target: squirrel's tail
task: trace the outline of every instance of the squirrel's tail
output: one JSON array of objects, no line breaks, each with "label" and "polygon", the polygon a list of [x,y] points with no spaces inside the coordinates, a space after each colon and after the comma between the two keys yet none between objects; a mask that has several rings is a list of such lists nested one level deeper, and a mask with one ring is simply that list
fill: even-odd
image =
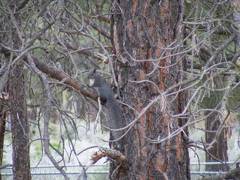
[{"label": "squirrel's tail", "polygon": [[[114,98],[110,98],[106,103],[106,107],[108,112],[109,117],[108,118],[108,124],[110,129],[118,129],[124,127],[124,125],[122,113],[121,109],[118,103]],[[112,130],[111,132],[112,136],[110,140],[115,140],[121,137],[124,133],[123,131],[114,131]]]}]

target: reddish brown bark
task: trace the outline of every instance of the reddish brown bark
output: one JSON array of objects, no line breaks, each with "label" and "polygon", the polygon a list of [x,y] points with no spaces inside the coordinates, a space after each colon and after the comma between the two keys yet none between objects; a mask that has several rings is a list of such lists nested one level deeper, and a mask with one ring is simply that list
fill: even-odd
[{"label": "reddish brown bark", "polygon": [[[115,67],[117,78],[122,89],[124,89],[122,93],[122,100],[133,107],[139,112],[153,99],[160,94],[158,89],[163,92],[173,85],[179,82],[182,77],[180,71],[183,67],[183,58],[179,62],[176,56],[169,56],[175,52],[166,49],[167,46],[177,39],[177,33],[179,38],[181,38],[181,30],[179,24],[182,14],[182,1],[173,0],[165,1],[157,1],[133,0],[131,1],[113,1],[114,11],[112,29],[114,52],[116,56]],[[112,178],[115,179],[172,179],[170,180],[179,179],[190,179],[188,166],[189,161],[188,157],[187,142],[181,133],[161,143],[153,143],[149,140],[154,140],[166,138],[170,134],[185,123],[185,121],[172,118],[169,113],[177,114],[183,110],[185,103],[185,95],[179,93],[167,98],[167,107],[162,109],[163,104],[154,104],[136,123],[126,136],[124,142],[124,153],[128,161],[128,169],[119,170],[119,173]],[[125,123],[128,124],[137,116],[131,110],[124,108]],[[141,81],[148,80],[156,84],[158,88],[150,83],[135,83],[132,81]],[[110,175],[112,175],[118,165],[112,162]],[[151,72],[155,69],[154,73]]]}]

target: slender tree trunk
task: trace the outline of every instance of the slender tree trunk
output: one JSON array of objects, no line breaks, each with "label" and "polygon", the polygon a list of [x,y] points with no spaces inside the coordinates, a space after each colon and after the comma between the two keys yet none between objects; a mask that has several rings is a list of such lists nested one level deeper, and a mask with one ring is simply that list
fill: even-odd
[{"label": "slender tree trunk", "polygon": [[[216,136],[217,132],[219,129],[221,125],[221,121],[218,113],[214,112],[211,111],[206,113],[208,116],[206,120],[206,142],[207,144],[211,144],[213,141],[212,147],[206,153],[206,162],[227,162],[228,160],[227,149],[227,137],[225,133],[225,129],[222,129],[218,136]],[[229,170],[229,166],[223,163],[224,164],[211,165],[207,165],[206,168],[206,170],[211,171],[225,171]]]},{"label": "slender tree trunk", "polygon": [[12,153],[13,168],[13,172],[14,180],[31,180],[30,169],[29,145],[29,127],[27,119],[26,99],[25,94],[25,83],[23,67],[23,63],[24,62],[20,61],[11,69],[10,74],[9,88],[10,104],[11,125],[13,154]]},{"label": "slender tree trunk", "polygon": [[[20,59],[12,65],[9,74],[9,92],[10,114],[11,121],[12,143],[12,152],[13,174],[13,180],[30,180],[31,178],[30,166],[29,145],[29,126],[27,116],[26,96],[25,91],[24,61]],[[20,49],[21,45],[21,40],[22,36],[21,31],[21,18],[20,13],[14,13],[19,5],[19,1],[13,1],[10,5],[10,9],[12,14],[10,14],[12,38],[13,49]]]},{"label": "slender tree trunk", "polygon": [[[115,60],[113,65],[118,83],[122,100],[136,110],[135,112],[127,107],[123,108],[126,126],[137,117],[139,112],[155,99],[159,98],[137,121],[125,137],[123,144],[124,148],[123,152],[128,159],[128,168],[119,168],[118,164],[111,162],[110,178],[115,179],[125,179],[129,180],[136,179],[160,179],[180,180],[190,179],[189,170],[189,160],[188,156],[187,141],[180,132],[175,136],[167,137],[174,131],[184,124],[185,120],[180,120],[170,115],[181,113],[184,108],[186,98],[184,93],[177,93],[171,96],[160,96],[161,93],[166,92],[167,89],[181,81],[183,77],[180,71],[183,70],[183,59],[178,56],[169,56],[180,50],[174,42],[181,42],[182,34],[181,24],[183,8],[183,1],[179,0],[153,1],[135,0],[130,1],[113,1],[112,32]],[[173,90],[177,91],[179,87]]]},{"label": "slender tree trunk", "polygon": [[[206,170],[209,171],[225,171],[229,170],[229,166],[223,162],[229,161],[228,160],[228,156],[227,152],[228,148],[227,141],[226,129],[224,127],[222,123],[225,122],[220,118],[222,118],[218,112],[213,110],[212,109],[215,109],[220,110],[220,108],[225,107],[223,99],[225,95],[223,94],[227,92],[214,91],[211,91],[210,94],[203,99],[202,106],[207,109],[211,109],[211,110],[205,112],[205,116],[207,117],[205,121],[205,127],[206,131],[205,134],[206,144],[208,144],[205,155],[206,159],[206,162],[222,162],[221,164],[214,164],[206,165]],[[220,76],[214,79],[215,85],[218,88],[224,88],[227,81],[228,80],[223,77]]]},{"label": "slender tree trunk", "polygon": [[[6,121],[9,109],[9,101],[8,86],[8,82],[6,82],[5,86],[2,91],[0,95],[0,166],[4,165],[3,164],[4,141],[5,133]],[[2,179],[1,172],[0,173],[0,180]]]},{"label": "slender tree trunk", "polygon": [[[6,108],[4,108],[4,103],[3,101],[5,100],[0,100],[1,101],[0,114],[0,166],[4,165],[2,163],[3,159],[3,155],[4,141],[5,128],[6,118]],[[2,180],[2,176],[0,173],[0,180]]]}]

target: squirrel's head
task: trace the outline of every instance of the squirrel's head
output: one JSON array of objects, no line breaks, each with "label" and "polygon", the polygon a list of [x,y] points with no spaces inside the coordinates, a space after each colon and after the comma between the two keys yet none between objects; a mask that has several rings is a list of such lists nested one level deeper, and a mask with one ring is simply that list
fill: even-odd
[{"label": "squirrel's head", "polygon": [[90,72],[88,76],[89,82],[89,86],[94,87],[100,87],[102,83],[103,80],[101,76],[97,74],[96,69],[94,69],[91,71]]}]

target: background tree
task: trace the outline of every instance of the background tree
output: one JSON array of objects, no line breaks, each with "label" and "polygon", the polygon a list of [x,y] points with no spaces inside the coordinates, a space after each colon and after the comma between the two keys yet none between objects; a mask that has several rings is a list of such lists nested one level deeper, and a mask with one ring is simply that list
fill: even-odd
[{"label": "background tree", "polygon": [[[10,63],[11,69],[9,72],[9,100],[11,119],[11,128],[13,145],[12,146],[13,152],[12,156],[13,166],[13,174],[14,179],[25,180],[31,179],[30,170],[29,144],[29,126],[27,118],[26,100],[25,89],[25,82],[23,66],[23,61],[12,58],[15,56],[11,53],[5,55]],[[6,39],[8,43],[12,45],[11,49],[19,49],[23,42],[23,35],[21,31],[21,16],[16,13],[21,4],[14,1],[5,6],[7,7],[9,15],[5,18],[11,19],[10,23],[7,23],[6,27],[9,27],[10,31],[8,37],[12,37],[10,39],[4,38],[2,39]]]},{"label": "background tree", "polygon": [[[234,30],[238,24],[234,23],[233,17],[234,11],[231,3],[211,1],[195,1],[194,8],[192,3],[186,3],[186,7],[191,11],[186,11],[188,15],[186,19],[186,27],[191,30],[190,37],[191,35],[191,41],[189,43],[196,46],[189,54],[191,64],[190,68],[191,74],[205,73],[202,69],[209,70],[206,74],[206,76],[201,83],[199,95],[196,99],[200,106],[198,107],[205,115],[205,128],[203,131],[205,132],[206,142],[203,142],[203,146],[206,152],[206,161],[217,161],[223,164],[215,165],[207,165],[205,169],[212,171],[227,170],[228,166],[223,163],[228,161],[228,157],[227,150],[228,150],[227,139],[229,130],[228,125],[230,117],[230,111],[226,101],[231,97],[230,93],[232,90],[235,83],[232,82],[235,76],[233,75],[235,59],[238,55],[236,50],[236,46],[235,42],[237,34],[235,30]],[[191,21],[187,21],[188,18]],[[196,112],[196,109],[192,110]]]},{"label": "background tree", "polygon": [[[4,147],[4,138],[6,126],[6,120],[9,108],[8,101],[8,94],[2,94],[0,100],[0,105],[1,103],[0,108],[0,166],[3,166],[3,155],[4,149],[3,151]],[[2,177],[0,173],[0,180],[2,180]]]}]

